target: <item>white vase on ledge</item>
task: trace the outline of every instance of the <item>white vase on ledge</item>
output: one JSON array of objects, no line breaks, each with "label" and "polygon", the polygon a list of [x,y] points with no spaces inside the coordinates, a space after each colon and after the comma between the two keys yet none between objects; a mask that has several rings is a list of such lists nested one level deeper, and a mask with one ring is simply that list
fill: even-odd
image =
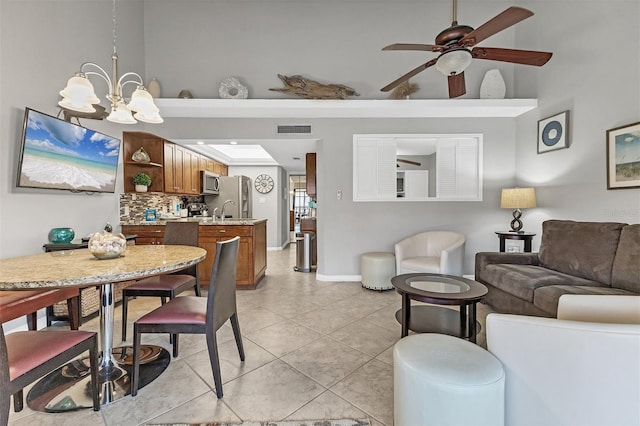
[{"label": "white vase on ledge", "polygon": [[506,86],[503,77],[498,69],[493,69],[488,71],[487,71],[482,81],[480,89],[480,99],[504,99],[506,92]]},{"label": "white vase on ledge", "polygon": [[135,191],[138,192],[147,192],[148,188],[146,185],[135,185]]}]

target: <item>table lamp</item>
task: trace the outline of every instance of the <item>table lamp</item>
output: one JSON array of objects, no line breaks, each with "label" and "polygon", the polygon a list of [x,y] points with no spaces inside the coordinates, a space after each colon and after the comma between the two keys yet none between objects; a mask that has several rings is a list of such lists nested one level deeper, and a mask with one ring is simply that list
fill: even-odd
[{"label": "table lamp", "polygon": [[522,215],[521,209],[536,207],[535,189],[530,187],[531,188],[503,188],[501,194],[501,208],[510,208],[514,209],[513,214],[514,219],[511,222],[511,232],[516,232],[520,233],[525,232],[521,230],[523,225],[520,219]]}]

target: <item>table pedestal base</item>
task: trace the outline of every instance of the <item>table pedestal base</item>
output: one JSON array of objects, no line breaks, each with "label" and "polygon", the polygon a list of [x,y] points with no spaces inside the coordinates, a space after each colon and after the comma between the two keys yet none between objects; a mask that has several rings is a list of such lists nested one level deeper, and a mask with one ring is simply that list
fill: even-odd
[{"label": "table pedestal base", "polygon": [[[461,324],[461,317],[459,312],[455,310],[434,306],[411,306],[408,327],[408,329],[417,333],[434,333],[445,334],[457,337],[465,338],[475,342],[475,336],[469,336],[469,332],[464,321]],[[395,317],[401,325],[403,322],[403,311],[401,309],[396,312]],[[480,323],[476,321],[475,329],[477,335],[481,328]],[[466,309],[466,306],[460,306],[460,309]]]},{"label": "table pedestal base", "polygon": [[[26,400],[27,404],[32,410],[46,412],[64,412],[93,407],[91,395],[89,357],[75,360],[50,373],[35,384],[27,395]],[[99,372],[100,384],[100,397],[101,405],[108,404],[129,394],[130,390],[132,366],[132,346],[125,346],[112,349],[112,357],[118,363],[110,367],[101,367]],[[158,346],[147,345],[141,347],[140,384],[141,388],[155,380],[168,366],[171,357],[168,351]]]}]

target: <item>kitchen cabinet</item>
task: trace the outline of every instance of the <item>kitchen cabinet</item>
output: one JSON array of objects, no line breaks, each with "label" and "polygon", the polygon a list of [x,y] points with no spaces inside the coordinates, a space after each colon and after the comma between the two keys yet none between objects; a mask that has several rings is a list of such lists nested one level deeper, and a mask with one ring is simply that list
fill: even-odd
[{"label": "kitchen cabinet", "polygon": [[315,201],[317,193],[316,186],[316,153],[306,153],[306,193],[311,199]]},{"label": "kitchen cabinet", "polygon": [[[250,224],[232,224],[218,225],[214,224],[200,225],[198,245],[207,251],[206,257],[199,265],[199,285],[208,286],[210,280],[217,242],[227,240],[236,236],[240,237],[236,277],[236,285],[238,289],[255,289],[261,280],[265,276],[267,259],[266,254],[266,220],[260,220]],[[126,234],[137,234],[136,244],[162,244],[165,225],[122,225],[122,232]]]},{"label": "kitchen cabinet", "polygon": [[[208,170],[223,176],[228,175],[228,167],[212,159],[150,133],[142,132],[123,132],[124,192],[136,192],[132,180],[135,175],[141,172],[148,174],[153,181],[149,188],[149,192],[161,192],[173,194],[196,195],[200,194],[200,170]],[[135,162],[131,160],[133,153],[142,147],[151,158],[151,162]]]}]

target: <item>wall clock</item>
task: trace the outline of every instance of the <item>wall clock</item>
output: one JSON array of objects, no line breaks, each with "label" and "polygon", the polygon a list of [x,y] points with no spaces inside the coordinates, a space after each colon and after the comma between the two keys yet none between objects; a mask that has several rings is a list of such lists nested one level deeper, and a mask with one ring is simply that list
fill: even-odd
[{"label": "wall clock", "polygon": [[260,193],[264,194],[269,193],[273,189],[274,185],[274,181],[269,175],[265,174],[261,174],[255,178],[254,185],[256,190]]}]

